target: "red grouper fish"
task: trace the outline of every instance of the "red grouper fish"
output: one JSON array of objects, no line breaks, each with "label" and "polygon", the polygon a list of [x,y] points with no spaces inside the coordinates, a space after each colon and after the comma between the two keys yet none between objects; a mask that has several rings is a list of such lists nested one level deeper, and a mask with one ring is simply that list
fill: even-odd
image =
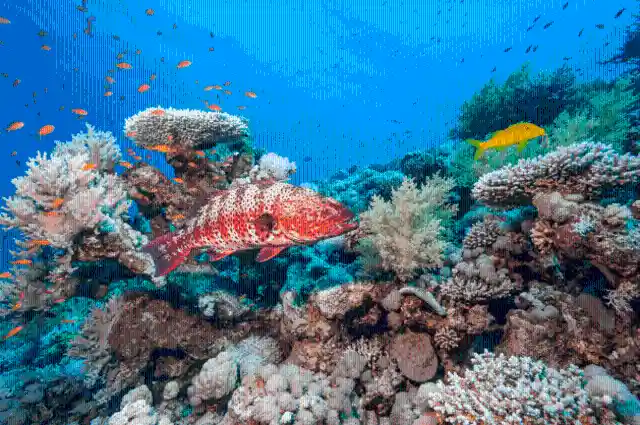
[{"label": "red grouper fish", "polygon": [[308,244],[340,235],[357,228],[359,224],[351,222],[355,215],[335,199],[322,196],[310,189],[279,182],[242,184],[227,190],[218,191],[212,194],[194,217],[190,218],[180,230],[158,237],[142,248],[153,257],[156,265],[156,276],[166,275],[181,264],[195,248],[207,248],[212,261],[217,261],[235,252],[260,248],[256,261],[261,262],[269,260],[290,246]]}]

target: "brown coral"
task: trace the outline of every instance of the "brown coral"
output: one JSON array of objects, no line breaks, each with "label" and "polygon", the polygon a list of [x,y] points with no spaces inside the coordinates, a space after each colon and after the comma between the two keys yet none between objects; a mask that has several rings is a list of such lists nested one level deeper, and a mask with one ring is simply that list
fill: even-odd
[{"label": "brown coral", "polygon": [[398,367],[403,375],[412,380],[418,382],[423,382],[427,381],[435,376],[438,366],[438,359],[431,343],[431,339],[428,334],[407,331],[403,334],[396,335],[391,344],[390,354],[393,360],[397,362]]}]

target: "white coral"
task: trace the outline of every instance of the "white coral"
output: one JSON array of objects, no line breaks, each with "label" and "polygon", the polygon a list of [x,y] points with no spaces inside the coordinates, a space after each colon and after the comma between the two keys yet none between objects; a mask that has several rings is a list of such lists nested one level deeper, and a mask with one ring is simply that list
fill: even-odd
[{"label": "white coral", "polygon": [[[86,167],[87,164],[96,164],[96,159],[105,166],[119,156],[119,151],[112,136],[108,133],[95,132],[89,125],[89,134],[73,136],[75,141],[67,145],[59,144],[50,156],[37,152],[36,158],[29,158],[26,175],[12,180],[16,190],[16,195],[4,199],[7,205],[3,209],[11,214],[0,213],[0,224],[12,228],[19,228],[29,239],[45,239],[57,248],[68,248],[72,246],[75,237],[84,230],[97,229],[99,225],[121,220],[121,216],[127,212],[129,205],[125,184],[118,175],[103,172],[103,169]],[[100,136],[97,140],[91,139],[91,135]]]},{"label": "white coral", "polygon": [[238,361],[228,352],[224,351],[217,356],[205,362],[199,374],[192,379],[192,384],[188,389],[188,394],[190,405],[197,406],[207,399],[219,399],[227,395],[233,391],[237,382]]},{"label": "white coral", "polygon": [[437,176],[427,180],[419,190],[413,179],[405,178],[400,187],[392,191],[392,198],[389,203],[377,195],[373,197],[370,209],[361,215],[361,226],[365,232],[371,234],[370,239],[381,260],[381,268],[393,271],[399,279],[405,281],[415,276],[416,269],[439,267],[442,263],[442,252],[445,246],[441,221],[450,219],[457,208],[447,202],[447,194],[454,186],[454,180]]},{"label": "white coral", "polygon": [[283,181],[288,180],[291,175],[296,172],[296,163],[289,160],[288,158],[280,156],[274,153],[268,153],[260,157],[258,164],[253,167],[250,172],[250,176],[252,180],[272,180]]},{"label": "white coral", "polygon": [[140,112],[126,120],[124,132],[130,137],[141,147],[151,147],[159,145],[174,145],[186,148],[198,148],[211,147],[218,143],[233,142],[241,142],[248,134],[247,121],[240,117],[220,112],[209,112],[197,110],[153,107]]}]

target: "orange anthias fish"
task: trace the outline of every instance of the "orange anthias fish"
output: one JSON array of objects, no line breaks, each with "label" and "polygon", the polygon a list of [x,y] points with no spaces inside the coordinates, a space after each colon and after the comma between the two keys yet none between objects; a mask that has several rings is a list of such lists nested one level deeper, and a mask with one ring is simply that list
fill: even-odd
[{"label": "orange anthias fish", "polygon": [[111,84],[115,83],[115,80],[110,76],[106,76],[105,79],[109,84]]},{"label": "orange anthias fish", "polygon": [[12,22],[6,18],[2,17],[0,17],[0,24],[9,24]]},{"label": "orange anthias fish", "polygon": [[31,240],[29,243],[30,246],[47,246],[51,244],[49,240],[43,239],[38,239],[34,240]]},{"label": "orange anthias fish", "polygon": [[41,48],[41,50],[48,51],[52,50],[51,49],[51,47],[47,45],[42,45]]},{"label": "orange anthias fish", "polygon": [[128,169],[132,168],[133,166],[130,162],[124,161],[120,161],[119,164],[120,165]]},{"label": "orange anthias fish", "polygon": [[336,200],[321,195],[308,188],[297,187],[286,183],[269,182],[243,184],[231,189],[214,192],[196,214],[185,222],[185,227],[177,232],[169,233],[150,242],[142,250],[151,254],[155,261],[157,276],[166,275],[180,265],[188,256],[192,249],[207,247],[212,261],[217,261],[235,252],[260,248],[256,261],[263,262],[276,256],[290,246],[308,244],[340,235],[357,228],[357,223],[351,223],[355,215]]},{"label": "orange anthias fish", "polygon": [[176,148],[170,146],[165,144],[161,145],[152,146],[147,148],[149,150],[155,151],[163,153],[172,153],[176,151]]},{"label": "orange anthias fish", "polygon": [[150,112],[150,114],[154,116],[163,116],[165,114],[164,110],[160,109],[156,109]]},{"label": "orange anthias fish", "polygon": [[11,337],[14,336],[20,332],[23,328],[23,326],[17,326],[12,329],[4,336],[4,340],[6,340]]},{"label": "orange anthias fish", "polygon": [[3,272],[1,273],[0,274],[0,278],[3,279],[10,279],[14,277],[8,272]]},{"label": "orange anthias fish", "polygon": [[141,84],[138,88],[138,92],[142,93],[148,91],[150,89],[150,85],[145,83],[146,84]]},{"label": "orange anthias fish", "polygon": [[86,110],[78,108],[76,108],[71,110],[72,113],[82,116],[86,116],[88,113]]},{"label": "orange anthias fish", "polygon": [[488,149],[502,150],[510,146],[517,145],[519,153],[526,147],[529,140],[546,135],[545,130],[537,125],[529,123],[518,123],[510,126],[506,129],[498,131],[492,134],[489,140],[483,142],[478,140],[470,139],[465,141],[477,148],[473,159],[478,160],[484,153]]},{"label": "orange anthias fish", "polygon": [[18,260],[12,261],[10,263],[14,265],[30,265],[32,264],[32,260],[26,259],[22,259]]},{"label": "orange anthias fish", "polygon": [[218,105],[214,104],[210,104],[209,106],[208,104],[208,109],[212,110],[213,111],[221,111],[221,107]]},{"label": "orange anthias fish", "polygon": [[48,135],[52,133],[55,129],[56,128],[52,125],[48,124],[40,128],[40,129],[38,132],[39,135],[42,136]]},{"label": "orange anthias fish", "polygon": [[7,132],[14,131],[21,129],[24,127],[24,122],[16,121],[17,122],[12,122],[6,129]]},{"label": "orange anthias fish", "polygon": [[112,94],[112,91],[106,91],[104,94],[105,97],[109,97],[112,96],[113,92]]},{"label": "orange anthias fish", "polygon": [[97,165],[94,163],[88,163],[84,165],[83,164],[82,170],[85,171],[93,170],[97,168]]},{"label": "orange anthias fish", "polygon": [[180,184],[184,183],[184,180],[180,178],[173,178],[172,180],[177,183]]},{"label": "orange anthias fish", "polygon": [[52,203],[52,207],[53,209],[57,209],[64,204],[64,199],[62,198],[56,198]]},{"label": "orange anthias fish", "polygon": [[132,69],[132,65],[126,62],[121,62],[116,64],[116,67],[120,69]]},{"label": "orange anthias fish", "polygon": [[147,16],[153,16],[155,12],[153,9],[149,8],[148,10],[147,8],[145,12]]},{"label": "orange anthias fish", "polygon": [[184,61],[180,61],[177,65],[176,68],[181,69],[181,68],[185,68],[191,65],[192,63],[191,61],[187,60],[182,60]]},{"label": "orange anthias fish", "polygon": [[247,91],[246,93],[245,91],[245,96],[246,96],[250,98],[257,98],[257,94],[255,92],[251,91]]}]

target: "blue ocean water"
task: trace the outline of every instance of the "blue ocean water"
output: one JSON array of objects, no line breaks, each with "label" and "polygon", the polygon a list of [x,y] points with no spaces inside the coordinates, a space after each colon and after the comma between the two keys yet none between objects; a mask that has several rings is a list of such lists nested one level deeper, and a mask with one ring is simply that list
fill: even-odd
[{"label": "blue ocean water", "polygon": [[[613,82],[635,69],[636,63],[604,63],[622,50],[630,27],[638,22],[638,0],[40,0],[0,0],[0,51],[0,196],[9,197],[16,192],[11,180],[26,173],[28,160],[39,152],[51,152],[57,141],[64,142],[90,125],[113,133],[127,161],[135,162],[126,151],[130,149],[171,179],[175,174],[162,153],[143,150],[124,134],[125,119],[150,107],[207,110],[207,105],[218,105],[222,111],[247,118],[253,146],[280,155],[298,164],[290,183],[317,188],[320,180],[401,158],[410,153],[462,142],[449,137],[458,126],[462,105],[492,79],[500,85],[527,62],[532,75],[569,67],[579,84],[600,80]],[[242,272],[246,258],[224,259],[216,284],[226,288],[243,281],[242,296],[259,302],[285,288],[308,292],[354,281],[359,263],[339,249],[325,245],[321,248],[299,247],[287,256]],[[104,302],[85,291],[54,311],[72,321],[51,329],[41,323],[50,317],[38,311],[6,319],[3,334],[20,322],[26,329],[1,344],[16,344],[1,348],[6,377],[0,384],[0,411],[32,412],[32,405],[2,391],[15,377],[52,367],[47,355],[65,356],[51,347],[79,332],[82,321],[92,307],[104,307]],[[401,175],[371,177],[371,188],[355,178],[330,194],[351,208],[368,204],[374,192],[387,194],[403,180]],[[60,406],[60,416],[18,420],[7,414],[5,423],[88,423],[118,411],[119,399],[69,418],[70,405]],[[163,300],[183,291],[176,306],[192,313],[208,283],[187,280],[156,295]],[[131,290],[153,292],[144,278],[114,273],[113,292],[119,295]],[[17,230],[2,232],[0,273],[8,270]],[[82,374],[79,363],[66,359],[53,374],[64,379]],[[474,346],[493,347],[502,336],[502,329],[470,338]],[[476,219],[462,220],[469,207],[458,216],[454,233],[461,238]],[[515,307],[511,298],[493,311],[503,326],[505,313]],[[74,388],[79,399],[99,390]],[[469,185],[451,197],[469,199]],[[42,136],[37,133],[45,125],[55,126],[54,132]],[[16,131],[5,131],[14,121],[25,125]],[[410,391],[416,380],[395,390]],[[351,189],[364,198],[350,201]],[[622,401],[636,410],[637,399]],[[391,406],[385,406],[379,416],[388,417]],[[191,414],[191,408],[181,406],[185,418]],[[158,388],[152,388],[155,401],[159,401]],[[125,61],[131,69],[115,66]],[[147,91],[138,90],[142,84],[150,85]],[[606,282],[600,274],[594,281]],[[55,256],[53,249],[42,255]],[[151,385],[149,376],[140,379]],[[27,387],[33,378],[22,380]]]}]

